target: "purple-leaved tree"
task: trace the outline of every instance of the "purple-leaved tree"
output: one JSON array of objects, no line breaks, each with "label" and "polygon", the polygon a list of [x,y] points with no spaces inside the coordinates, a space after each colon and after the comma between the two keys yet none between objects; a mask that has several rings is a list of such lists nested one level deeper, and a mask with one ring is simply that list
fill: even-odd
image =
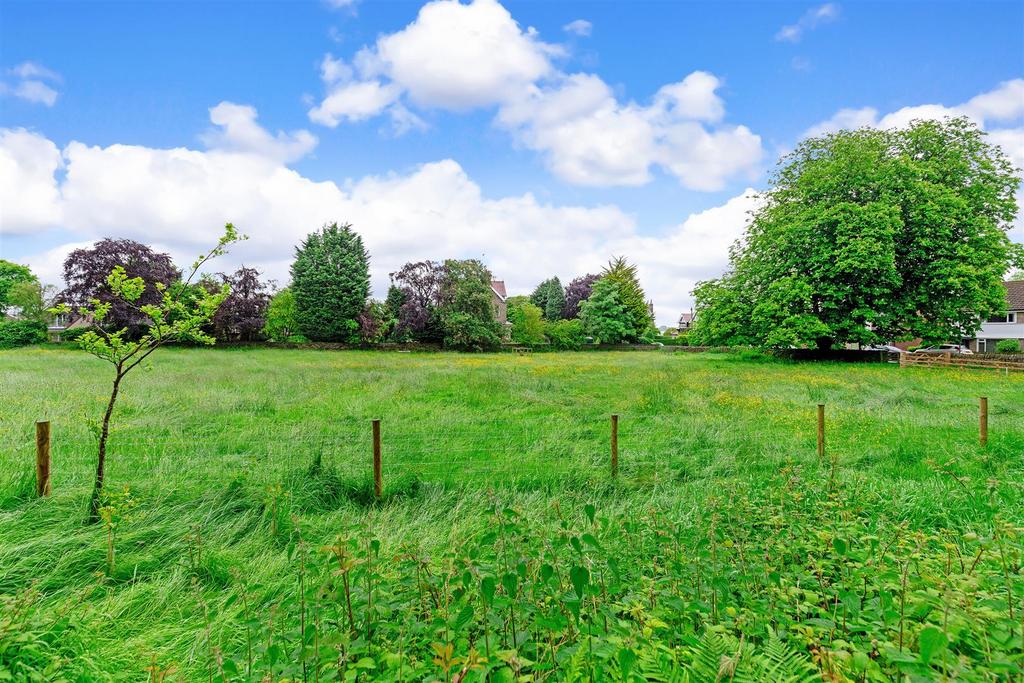
[{"label": "purple-leaved tree", "polygon": [[589,298],[592,292],[593,286],[600,276],[592,274],[588,274],[576,278],[569,283],[565,290],[565,305],[563,316],[566,319],[571,319],[579,317],[580,310],[579,309],[581,303]]},{"label": "purple-leaved tree", "polygon": [[[90,248],[76,249],[69,254],[63,263],[63,276],[66,286],[56,300],[75,311],[82,307],[91,305],[94,299],[111,306],[104,322],[113,329],[126,328],[129,339],[138,336],[150,321],[139,309],[143,306],[160,304],[163,294],[156,285],[167,287],[179,280],[181,273],[174,265],[168,254],[155,252],[148,246],[132,240],[107,238],[97,242]],[[113,293],[107,283],[108,276],[117,267],[122,268],[127,279],[139,278],[146,284],[137,301],[128,302]]]}]

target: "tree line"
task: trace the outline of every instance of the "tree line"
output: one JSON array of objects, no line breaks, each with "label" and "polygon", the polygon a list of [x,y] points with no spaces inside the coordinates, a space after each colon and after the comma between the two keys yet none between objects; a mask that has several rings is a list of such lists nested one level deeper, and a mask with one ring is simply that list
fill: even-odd
[{"label": "tree line", "polygon": [[575,278],[564,289],[558,277],[552,277],[540,283],[529,296],[510,297],[507,302],[512,342],[527,345],[549,344],[556,349],[575,349],[588,342],[608,344],[629,343],[651,343],[657,335],[652,309],[638,280],[636,268],[622,257],[614,257],[599,274],[588,274]]},{"label": "tree line", "polygon": [[[1005,312],[1006,300],[1002,280],[1012,267],[1024,267],[1024,248],[1008,238],[1016,216],[1020,172],[973,122],[962,118],[915,122],[903,129],[842,131],[805,140],[781,160],[743,237],[730,248],[730,267],[722,277],[698,283],[694,291],[695,315],[688,341],[698,345],[831,348],[851,344],[872,345],[920,338],[924,344],[954,342],[973,335],[982,320]],[[564,288],[556,276],[541,282],[530,296],[507,299],[509,330],[496,319],[491,290],[491,272],[478,260],[421,261],[406,264],[391,275],[391,285],[384,301],[369,299],[369,256],[359,235],[347,224],[330,224],[306,237],[297,248],[289,285],[276,293],[252,268],[205,276],[187,286],[211,294],[226,285],[230,292],[203,331],[221,341],[322,341],[367,344],[414,341],[436,343],[452,349],[488,349],[507,339],[519,344],[574,348],[588,341],[604,343],[645,342],[655,339],[652,313],[634,267],[622,258],[612,259],[601,273],[578,276]],[[64,264],[64,291],[43,286],[26,267],[0,260],[0,309],[19,311],[18,320],[0,323],[0,346],[45,340],[45,313],[53,298],[75,309],[95,301],[109,303],[108,320],[138,336],[147,319],[140,307],[160,302],[162,288],[179,287],[181,273],[168,256],[134,241],[108,239],[71,253]],[[129,304],[112,298],[105,279],[116,265],[146,283],[138,303]]]},{"label": "tree line", "polygon": [[[224,298],[203,324],[201,332],[218,341],[332,342],[367,345],[389,342],[423,342],[460,350],[486,350],[509,341],[521,344],[549,344],[562,349],[577,348],[588,340],[606,343],[651,341],[656,333],[651,312],[633,266],[621,258],[612,259],[600,275],[589,274],[575,279],[564,290],[556,276],[541,283],[530,296],[508,298],[508,327],[498,320],[491,271],[477,259],[409,262],[390,275],[391,283],[384,300],[370,299],[370,257],[360,235],[348,224],[331,223],[308,235],[296,248],[288,285],[278,291],[254,268],[243,266],[232,273],[203,274],[187,282],[169,255],[133,240],[108,238],[69,253],[63,264],[64,290],[42,285],[27,267],[0,260],[0,310],[18,315],[0,326],[0,345],[7,327],[9,346],[45,341],[51,306],[62,305],[69,319],[98,302],[104,306],[104,325],[112,330],[124,330],[124,339],[137,340],[153,325],[145,307],[159,305],[167,291],[184,304],[224,291]],[[143,283],[137,298],[130,301],[112,291],[108,278],[117,267]],[[89,330],[89,318],[79,318],[80,324],[64,333],[64,339],[73,340]]]}]

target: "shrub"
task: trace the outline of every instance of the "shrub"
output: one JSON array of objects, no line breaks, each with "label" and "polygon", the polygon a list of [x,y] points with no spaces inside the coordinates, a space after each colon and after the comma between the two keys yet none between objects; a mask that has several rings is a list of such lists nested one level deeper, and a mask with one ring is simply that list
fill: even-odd
[{"label": "shrub", "polygon": [[253,341],[261,339],[267,318],[267,310],[271,296],[267,290],[267,285],[259,280],[259,271],[254,268],[248,268],[243,266],[232,275],[220,274],[220,283],[211,282],[212,291],[219,290],[221,285],[229,285],[230,293],[218,309],[211,320],[212,333],[216,339],[224,341]]},{"label": "shrub", "polygon": [[1019,341],[1014,339],[1003,339],[998,341],[995,348],[997,353],[1021,353],[1021,347]]},{"label": "shrub", "polygon": [[17,320],[0,322],[0,348],[12,348],[45,342],[47,338],[47,329],[45,324],[39,321]]},{"label": "shrub", "polygon": [[559,320],[545,324],[545,333],[553,348],[560,350],[578,350],[585,342],[585,336],[582,323],[579,319]]},{"label": "shrub", "polygon": [[60,338],[62,342],[76,342],[87,332],[91,330],[91,326],[85,325],[87,326],[76,327],[64,330],[60,334]]},{"label": "shrub", "polygon": [[687,332],[683,332],[674,337],[668,336],[659,336],[655,338],[655,341],[663,344],[667,346],[689,346],[690,344],[689,337]]},{"label": "shrub", "polygon": [[377,344],[383,342],[390,334],[395,322],[386,303],[373,300],[369,300],[358,317],[359,331],[359,339],[362,344]]}]

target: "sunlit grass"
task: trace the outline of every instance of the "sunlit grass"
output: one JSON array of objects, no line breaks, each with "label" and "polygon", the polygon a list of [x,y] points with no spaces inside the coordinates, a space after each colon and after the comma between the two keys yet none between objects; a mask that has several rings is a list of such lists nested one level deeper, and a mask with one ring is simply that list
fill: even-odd
[{"label": "sunlit grass", "polygon": [[[968,530],[991,521],[978,496],[961,495],[965,485],[980,492],[990,479],[1004,519],[1024,519],[1019,485],[1024,471],[1024,375],[860,365],[759,362],[721,354],[622,353],[457,355],[277,350],[169,349],[156,354],[151,370],[128,377],[118,409],[109,453],[108,486],[129,486],[140,505],[118,533],[118,557],[113,577],[104,576],[106,553],[103,529],[82,525],[92,472],[94,441],[87,424],[103,411],[109,379],[106,366],[75,350],[27,349],[0,354],[0,595],[36,585],[43,608],[78,602],[89,610],[69,648],[95,660],[97,669],[135,681],[152,658],[176,663],[190,680],[208,656],[198,644],[204,631],[203,605],[212,606],[214,631],[231,635],[230,616],[217,611],[237,575],[281,593],[292,585],[286,544],[262,527],[277,485],[309,544],[324,543],[353,522],[372,528],[390,553],[407,541],[429,553],[444,552],[485,527],[491,491],[518,508],[542,518],[556,502],[568,511],[593,501],[608,515],[664,514],[690,520],[703,514],[706,499],[767,487],[784,467],[804,467],[809,486],[827,487],[834,457],[838,478],[870,512],[929,531]],[[53,498],[31,499],[34,421],[50,419],[53,433]],[[371,419],[382,418],[386,504],[368,507]],[[208,577],[197,587],[185,569],[190,532],[201,528]],[[620,482],[608,478],[610,414],[620,414]],[[827,462],[819,467],[815,450],[815,404],[827,404]],[[989,396],[991,441],[984,451],[977,444],[977,399]],[[339,478],[311,479],[304,474],[317,459]]]}]

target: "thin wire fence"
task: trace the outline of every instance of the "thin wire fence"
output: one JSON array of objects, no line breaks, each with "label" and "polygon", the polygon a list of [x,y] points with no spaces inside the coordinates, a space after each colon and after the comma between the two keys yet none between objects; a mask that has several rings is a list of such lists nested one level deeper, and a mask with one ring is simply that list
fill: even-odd
[{"label": "thin wire fence", "polygon": [[[381,438],[381,469],[376,475],[387,483],[406,478],[461,483],[512,484],[521,479],[598,478],[612,475],[612,451],[617,452],[618,476],[643,479],[686,478],[695,468],[694,463],[728,469],[792,460],[813,462],[817,458],[815,409],[812,405],[790,414],[762,415],[754,436],[738,411],[716,411],[702,415],[634,412],[618,416],[616,446],[612,445],[610,416],[579,415],[502,417],[477,420],[383,420]],[[308,470],[315,462],[346,479],[367,480],[375,475],[372,464],[373,438],[369,419],[348,416],[310,430],[309,425],[275,423],[264,428],[222,426],[140,433],[140,426],[112,431],[107,447],[107,481],[112,484],[149,485],[176,487],[229,480],[239,477],[272,483]],[[892,450],[895,431],[905,443],[929,442],[929,452],[939,458],[957,453],[978,439],[965,413],[940,432],[908,415],[886,415],[883,421],[874,411],[829,409],[825,437],[827,457],[853,464],[877,450]],[[50,447],[53,487],[60,489],[90,485],[95,467],[97,439],[83,428],[54,426]],[[7,430],[0,437],[0,472],[26,471],[37,445],[30,435]]]}]

